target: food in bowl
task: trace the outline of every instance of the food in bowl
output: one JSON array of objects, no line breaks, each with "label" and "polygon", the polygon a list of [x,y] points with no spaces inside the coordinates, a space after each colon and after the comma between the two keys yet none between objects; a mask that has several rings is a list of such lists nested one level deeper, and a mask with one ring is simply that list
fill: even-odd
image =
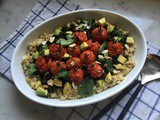
[{"label": "food in bowl", "polygon": [[99,93],[120,83],[124,80],[124,78],[132,69],[135,65],[134,54],[136,46],[133,37],[129,36],[129,31],[125,31],[115,26],[108,22],[104,17],[99,20],[92,19],[88,20],[81,18],[76,21],[72,21],[66,24],[55,29],[50,33],[44,33],[38,38],[29,43],[26,55],[23,57],[22,64],[23,69],[27,83],[29,84],[31,88],[36,90],[36,94],[39,96],[51,98],[58,98],[62,100],[71,99],[71,100],[86,97],[95,94]]}]

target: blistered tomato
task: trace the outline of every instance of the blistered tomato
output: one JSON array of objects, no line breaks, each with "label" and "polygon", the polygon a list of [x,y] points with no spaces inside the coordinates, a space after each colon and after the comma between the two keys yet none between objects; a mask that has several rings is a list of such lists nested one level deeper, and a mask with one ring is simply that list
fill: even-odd
[{"label": "blistered tomato", "polygon": [[100,46],[99,42],[95,41],[97,42],[92,43],[92,45],[87,49],[90,50],[96,55],[98,55],[98,51],[101,45]]},{"label": "blistered tomato", "polygon": [[38,57],[36,60],[36,64],[38,68],[41,73],[44,72],[48,71],[49,68],[46,61],[44,57],[40,56],[42,57]]},{"label": "blistered tomato", "polygon": [[77,57],[71,57],[73,58],[69,58],[66,63],[67,70],[75,69],[80,68],[81,68],[82,65],[80,59]]},{"label": "blistered tomato", "polygon": [[82,42],[86,42],[88,39],[86,33],[82,32],[74,32],[74,37],[77,41],[78,40]]},{"label": "blistered tomato", "polygon": [[68,52],[72,57],[76,57],[80,55],[81,53],[79,45],[77,45],[73,47],[68,47]]}]

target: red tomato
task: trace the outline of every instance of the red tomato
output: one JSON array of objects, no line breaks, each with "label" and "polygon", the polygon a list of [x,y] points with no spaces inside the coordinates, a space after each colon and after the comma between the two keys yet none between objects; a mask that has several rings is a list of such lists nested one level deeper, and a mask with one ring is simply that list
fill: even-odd
[{"label": "red tomato", "polygon": [[97,42],[92,43],[92,45],[87,49],[90,50],[96,55],[98,55],[98,51],[101,45],[100,46],[99,42],[95,41]]},{"label": "red tomato", "polygon": [[89,48],[92,44],[92,40],[89,40],[85,42],[89,45],[88,46]]},{"label": "red tomato", "polygon": [[81,83],[83,78],[84,74],[83,70],[79,69],[75,70],[70,70],[70,80],[76,84],[76,85]]},{"label": "red tomato", "polygon": [[68,52],[72,57],[76,57],[80,55],[81,53],[79,45],[74,46],[76,47],[68,47]]},{"label": "red tomato", "polygon": [[53,44],[49,46],[49,50],[50,54],[52,54],[54,59],[58,59],[58,60],[62,58],[66,52],[66,49],[59,44]]},{"label": "red tomato", "polygon": [[36,60],[36,64],[38,68],[41,73],[44,72],[48,71],[49,68],[46,61],[44,57],[40,56],[42,57],[38,57]]},{"label": "red tomato", "polygon": [[52,61],[54,62],[50,63],[50,70],[53,75],[57,76],[60,70],[62,69],[66,69],[66,66],[64,62],[60,61]]},{"label": "red tomato", "polygon": [[82,42],[86,42],[88,40],[87,35],[83,32],[74,32],[73,35],[74,33],[74,38],[77,40],[78,37],[78,40]]},{"label": "red tomato", "polygon": [[98,28],[99,27],[95,28],[94,28],[91,33],[91,37],[95,40],[101,42],[105,41],[108,37],[108,34],[106,29],[102,27]]},{"label": "red tomato", "polygon": [[68,59],[66,63],[67,70],[69,70],[77,68],[81,68],[81,64],[82,66],[80,59],[77,57],[73,57],[69,59]]},{"label": "red tomato", "polygon": [[96,63],[91,63],[93,64],[89,64],[87,67],[87,70],[90,75],[90,77],[95,79],[96,78],[102,77],[100,76],[103,74],[103,70],[101,66],[100,65]]},{"label": "red tomato", "polygon": [[122,45],[118,42],[115,43],[111,42],[106,43],[108,44],[108,52],[109,56],[114,56],[119,55],[124,53],[124,50]]},{"label": "red tomato", "polygon": [[84,51],[82,54],[81,52],[80,59],[83,64],[87,65],[95,61],[96,58],[93,52],[89,50]]}]

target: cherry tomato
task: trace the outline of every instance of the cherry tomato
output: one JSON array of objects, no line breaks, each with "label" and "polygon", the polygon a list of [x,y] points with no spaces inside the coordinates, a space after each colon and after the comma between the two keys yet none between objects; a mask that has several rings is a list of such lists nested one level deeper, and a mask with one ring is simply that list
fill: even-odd
[{"label": "cherry tomato", "polygon": [[86,42],[88,40],[87,35],[83,32],[74,32],[74,38],[77,40],[78,37],[78,40],[82,42]]},{"label": "cherry tomato", "polygon": [[69,59],[68,59],[66,63],[67,70],[76,69],[77,68],[81,68],[81,64],[82,66],[80,59],[77,57],[73,57]]},{"label": "cherry tomato", "polygon": [[38,68],[41,73],[44,72],[48,71],[49,68],[46,61],[44,57],[40,56],[42,57],[38,57],[36,60],[36,64]]},{"label": "cherry tomato", "polygon": [[96,58],[93,52],[89,50],[84,51],[82,54],[81,52],[80,59],[83,64],[87,65],[95,61]]},{"label": "cherry tomato", "polygon": [[108,34],[106,29],[102,27],[98,28],[99,27],[95,28],[94,28],[91,33],[91,37],[95,40],[99,42],[103,42],[104,41],[108,38]]},{"label": "cherry tomato", "polygon": [[83,78],[84,74],[83,70],[79,69],[75,70],[70,70],[70,80],[76,84],[77,85],[81,83]]},{"label": "cherry tomato", "polygon": [[53,44],[49,46],[49,50],[50,54],[52,54],[54,59],[57,59],[58,60],[62,58],[66,52],[66,49],[59,44]]},{"label": "cherry tomato", "polygon": [[90,75],[90,77],[95,79],[96,78],[102,77],[100,76],[103,74],[103,70],[101,66],[100,65],[96,63],[91,63],[93,64],[89,64],[87,67],[87,70]]},{"label": "cherry tomato", "polygon": [[77,45],[73,47],[68,47],[68,52],[72,57],[76,57],[80,55],[81,53],[79,45]]},{"label": "cherry tomato", "polygon": [[92,44],[92,40],[90,39],[91,40],[87,40],[86,42],[88,45],[89,48]]},{"label": "cherry tomato", "polygon": [[51,64],[50,62],[50,70],[53,75],[57,76],[60,70],[62,69],[66,69],[66,66],[64,62],[55,60],[55,62],[54,60]]},{"label": "cherry tomato", "polygon": [[98,51],[101,45],[100,46],[99,42],[95,41],[97,42],[92,43],[92,45],[87,49],[90,50],[96,55],[98,55]]},{"label": "cherry tomato", "polygon": [[122,45],[118,42],[115,43],[111,42],[106,43],[108,44],[108,52],[109,56],[114,56],[119,55],[124,53],[124,50]]}]

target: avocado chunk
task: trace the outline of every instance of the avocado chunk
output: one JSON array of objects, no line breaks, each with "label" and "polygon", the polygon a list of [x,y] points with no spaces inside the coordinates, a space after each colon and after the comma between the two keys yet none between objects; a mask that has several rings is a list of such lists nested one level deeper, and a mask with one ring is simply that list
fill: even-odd
[{"label": "avocado chunk", "polygon": [[36,91],[36,93],[38,96],[42,96],[43,97],[47,96],[48,93],[49,92],[41,87],[38,87]]},{"label": "avocado chunk", "polygon": [[63,59],[66,59],[70,57],[71,56],[67,53],[65,53],[63,57]]},{"label": "avocado chunk", "polygon": [[39,80],[35,86],[35,89],[37,89],[37,88],[42,86],[42,84]]},{"label": "avocado chunk", "polygon": [[110,72],[106,75],[105,80],[107,83],[111,83],[113,80],[111,73]]},{"label": "avocado chunk", "polygon": [[60,29],[56,29],[54,32],[54,35],[57,36],[60,34],[61,30]]},{"label": "avocado chunk", "polygon": [[126,42],[128,45],[134,45],[134,41],[133,37],[127,37]]},{"label": "avocado chunk", "polygon": [[37,59],[39,55],[38,51],[34,53],[33,54],[33,58],[36,59]]},{"label": "avocado chunk", "polygon": [[120,37],[114,36],[114,41],[120,41],[122,39]]},{"label": "avocado chunk", "polygon": [[115,26],[114,26],[110,24],[110,25],[107,26],[107,31],[110,33],[114,30]]},{"label": "avocado chunk", "polygon": [[120,55],[119,56],[117,60],[121,63],[124,64],[127,60],[124,56]]},{"label": "avocado chunk", "polygon": [[62,81],[58,79],[54,79],[53,82],[54,85],[58,87],[62,87]]},{"label": "avocado chunk", "polygon": [[74,32],[70,31],[66,31],[66,34],[72,34]]},{"label": "avocado chunk", "polygon": [[49,49],[45,49],[44,51],[44,55],[49,55]]},{"label": "avocado chunk", "polygon": [[80,46],[80,50],[85,50],[88,46],[89,45],[85,42],[83,42]]},{"label": "avocado chunk", "polygon": [[115,68],[119,70],[124,70],[125,68],[125,67],[121,65],[123,64],[118,64],[113,66],[115,67]]},{"label": "avocado chunk", "polygon": [[101,79],[97,81],[98,85],[102,88],[104,87],[104,80]]},{"label": "avocado chunk", "polygon": [[66,82],[63,89],[63,93],[68,94],[70,93],[72,88],[71,89],[71,84],[68,82]]},{"label": "avocado chunk", "polygon": [[103,27],[106,23],[106,20],[104,17],[102,18],[98,21]]}]

